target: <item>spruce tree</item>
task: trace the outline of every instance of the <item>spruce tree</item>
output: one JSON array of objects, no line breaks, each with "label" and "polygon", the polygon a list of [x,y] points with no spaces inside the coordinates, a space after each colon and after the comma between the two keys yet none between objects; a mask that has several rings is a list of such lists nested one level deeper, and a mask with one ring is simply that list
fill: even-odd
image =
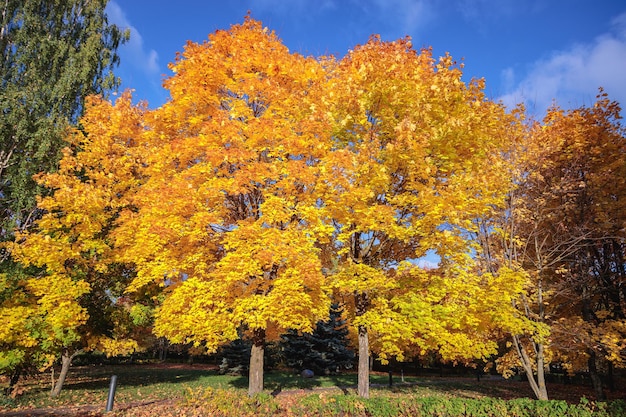
[{"label": "spruce tree", "polygon": [[355,356],[353,351],[349,348],[348,331],[343,315],[343,309],[337,304],[332,304],[328,320],[318,322],[313,333],[309,334],[299,334],[293,330],[282,336],[282,349],[285,365],[296,370],[311,369],[316,375],[333,374],[352,367]]},{"label": "spruce tree", "polygon": [[249,361],[251,352],[251,343],[243,338],[240,338],[226,345],[221,348],[219,356],[221,360],[219,367],[220,374],[235,375],[246,375],[248,370]]}]

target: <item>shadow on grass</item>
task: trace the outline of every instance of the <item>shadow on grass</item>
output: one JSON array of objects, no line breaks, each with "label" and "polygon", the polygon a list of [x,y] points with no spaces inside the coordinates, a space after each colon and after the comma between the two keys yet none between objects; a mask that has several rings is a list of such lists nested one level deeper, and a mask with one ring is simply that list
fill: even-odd
[{"label": "shadow on grass", "polygon": [[417,378],[409,384],[399,384],[387,389],[387,392],[392,392],[398,394],[416,394],[423,397],[431,396],[442,397],[450,397],[474,399],[478,399],[487,397],[506,400],[517,398],[534,398],[530,387],[527,383],[501,379],[488,380],[488,379],[477,381],[471,378]]},{"label": "shadow on grass", "polygon": [[[202,387],[247,389],[249,380],[247,375],[237,376],[221,375],[216,370],[196,369],[186,367],[175,369],[146,365],[119,365],[115,366],[82,367],[73,369],[64,388],[75,390],[105,390],[109,387],[111,375],[117,375],[118,386],[129,387],[143,387],[160,385],[185,385],[193,387]],[[357,373],[351,373],[304,378],[298,374],[284,371],[265,371],[264,376],[264,391],[279,392],[285,390],[313,390],[317,388],[338,388],[343,389],[357,386]],[[388,375],[370,375],[370,384],[378,386],[386,386],[388,382]],[[396,381],[396,386],[403,386]],[[416,378],[408,378],[410,382]]]},{"label": "shadow on grass", "polygon": [[[117,375],[117,391],[147,388],[152,391],[170,390],[180,392],[188,388],[224,388],[247,389],[248,385],[248,377],[221,375],[216,371],[202,368],[194,369],[187,366],[181,367],[172,367],[143,364],[129,364],[125,365],[112,365],[82,366],[72,367],[66,379],[62,392],[108,392],[112,375]],[[264,374],[264,386],[265,390],[278,392],[284,390],[311,390],[322,387],[342,387],[356,385],[356,374],[348,374],[325,376],[316,376],[312,378],[304,378],[297,374],[286,372],[269,371]],[[28,393],[47,396],[50,389],[50,373],[46,373],[24,380],[23,385]]]},{"label": "shadow on grass", "polygon": [[[84,366],[71,368],[62,390],[74,390],[105,391],[109,389],[112,374],[117,376],[117,387],[145,387],[160,384],[192,384],[206,378],[218,380],[222,376],[213,371],[198,369],[170,369],[140,365],[119,365],[115,366]],[[30,391],[47,391],[51,388],[40,379],[30,384]]]},{"label": "shadow on grass", "polygon": [[[370,374],[370,386],[373,392],[377,392],[383,395],[403,395],[408,394],[420,396],[449,397],[455,397],[476,399],[486,397],[505,399],[521,397],[532,397],[532,393],[527,384],[499,379],[492,381],[488,380],[476,381],[471,378],[435,378],[407,377],[402,380],[394,378],[391,387],[389,383],[389,376],[384,374]],[[337,388],[345,394],[354,394],[357,386],[357,377],[356,373],[327,376],[316,376],[312,378],[303,378],[298,375],[282,372],[266,372],[264,376],[264,389],[276,394],[282,391],[295,390],[311,391],[321,388]],[[248,377],[237,377],[228,384],[233,388],[244,389],[248,387]]]},{"label": "shadow on grass", "polygon": [[[22,396],[16,399],[6,399],[4,404],[0,396],[0,409],[10,409],[24,407],[46,408],[72,405],[97,404],[104,408],[111,375],[118,375],[118,386],[116,403],[127,404],[138,402],[168,400],[187,396],[203,398],[206,388],[248,390],[248,376],[227,376],[205,367],[195,368],[188,366],[143,364],[130,365],[81,366],[72,369],[59,399],[51,400],[48,396],[50,385],[50,373],[30,378]],[[394,385],[389,388],[389,377],[385,374],[370,374],[371,396],[405,396],[409,398],[429,397],[434,398],[467,398],[478,399],[486,397],[508,399],[532,396],[528,383],[485,378],[479,382],[470,378],[443,378],[405,377],[403,381],[394,376]],[[327,392],[331,395],[356,395],[357,377],[356,373],[305,378],[290,372],[267,371],[264,376],[264,391],[273,395],[296,395]],[[579,402],[581,394],[572,397],[571,402]],[[568,386],[567,391],[575,391],[574,387]],[[554,399],[560,399],[560,395],[554,395]]]},{"label": "shadow on grass", "polygon": [[[295,377],[285,373],[264,372],[264,389],[267,390],[274,391],[284,389],[312,389],[321,386],[321,382],[311,378],[304,379]],[[249,379],[247,376],[239,376],[228,383],[232,388],[243,389],[248,387]]]},{"label": "shadow on grass", "polygon": [[[293,390],[297,389],[306,390],[312,390],[316,388],[329,387],[344,387],[356,385],[356,375],[352,374],[347,374],[323,376],[317,376],[310,378],[304,378],[299,375],[286,372],[264,372],[264,389],[274,392],[279,392],[283,390]],[[234,388],[241,389],[248,387],[248,378],[244,376],[234,378],[229,384]]]}]

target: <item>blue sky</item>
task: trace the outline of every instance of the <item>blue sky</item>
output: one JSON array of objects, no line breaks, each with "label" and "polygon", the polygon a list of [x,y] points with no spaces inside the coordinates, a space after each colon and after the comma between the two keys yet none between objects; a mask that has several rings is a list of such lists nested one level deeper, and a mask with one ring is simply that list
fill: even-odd
[{"label": "blue sky", "polygon": [[611,98],[626,106],[626,3],[622,0],[299,0],[111,0],[108,6],[109,21],[131,30],[131,41],[120,49],[121,64],[117,71],[123,82],[123,88],[132,88],[136,99],[146,100],[152,109],[167,101],[168,93],[161,86],[163,79],[171,75],[168,66],[188,40],[201,43],[213,32],[242,22],[247,12],[277,33],[291,51],[316,56],[330,54],[340,57],[356,45],[365,43],[371,34],[380,34],[384,40],[393,40],[410,35],[416,48],[432,46],[435,57],[449,52],[455,60],[464,63],[465,78],[485,78],[487,95],[508,105],[525,101],[531,114],[540,117],[554,99],[563,109],[592,104],[601,85]]}]

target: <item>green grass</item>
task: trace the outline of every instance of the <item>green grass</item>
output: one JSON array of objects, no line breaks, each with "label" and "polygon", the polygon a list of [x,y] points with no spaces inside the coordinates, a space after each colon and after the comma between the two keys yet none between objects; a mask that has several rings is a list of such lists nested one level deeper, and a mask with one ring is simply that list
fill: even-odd
[{"label": "green grass", "polygon": [[[117,366],[86,366],[72,367],[59,398],[50,398],[50,373],[44,374],[24,380],[17,386],[21,393],[16,399],[3,398],[0,402],[5,408],[64,406],[91,404],[106,404],[111,375],[117,375],[116,403],[157,400],[184,396],[188,392],[203,388],[227,389],[231,388],[245,390],[248,385],[247,377],[220,375],[215,371],[185,367],[179,369],[145,365],[121,365]],[[266,392],[275,392],[297,389],[311,390],[317,388],[327,388],[336,387],[346,392],[355,391],[351,388],[357,384],[357,375],[351,374],[305,378],[286,372],[266,372],[263,380]],[[372,375],[370,379],[372,386],[388,384],[388,375]],[[417,378],[405,378],[405,381],[414,382]],[[394,381],[399,384],[399,378]]]},{"label": "green grass", "polygon": [[42,407],[68,405],[78,405],[100,403],[105,404],[107,399],[111,376],[117,374],[117,386],[115,398],[116,403],[153,400],[183,396],[190,389],[209,386],[216,388],[227,388],[236,382],[236,377],[223,376],[211,371],[190,369],[168,369],[153,367],[146,365],[125,365],[119,366],[76,367],[72,368],[61,393],[58,398],[49,398],[50,382],[50,374],[43,374],[38,377],[32,377],[22,383],[18,388],[23,390],[22,394],[12,401],[15,407]]},{"label": "green grass", "polygon": [[[220,375],[216,372],[202,367],[149,364],[139,365],[91,366],[72,367],[60,397],[53,399],[49,397],[50,385],[50,374],[46,373],[23,381],[18,384],[20,395],[15,398],[8,398],[0,395],[0,409],[60,407],[83,405],[106,405],[111,375],[117,375],[116,405],[187,397],[208,388],[216,390],[231,390],[245,394],[248,384],[248,377]],[[394,375],[394,387],[388,387],[389,378],[387,374],[370,374],[371,397],[396,397],[407,396],[413,398],[455,398],[478,399],[486,398],[505,399],[532,396],[527,383],[499,380],[485,380],[478,383],[472,378],[405,377],[403,384],[398,375]],[[326,388],[329,395],[356,394],[357,377],[354,373],[331,376],[317,376],[313,378],[303,378],[290,372],[265,372],[265,392],[274,394],[291,390],[311,390],[311,394],[319,393],[316,388]],[[576,392],[575,387],[567,386],[567,392]],[[586,394],[582,393],[573,402]],[[0,389],[5,388],[0,381]]]}]

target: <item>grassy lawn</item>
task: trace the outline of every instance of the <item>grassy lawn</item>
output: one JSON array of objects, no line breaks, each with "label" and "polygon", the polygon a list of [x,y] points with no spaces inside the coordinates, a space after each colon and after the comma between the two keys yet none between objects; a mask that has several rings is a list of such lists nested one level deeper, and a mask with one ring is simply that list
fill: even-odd
[{"label": "grassy lawn", "polygon": [[[245,393],[248,385],[247,377],[221,375],[205,366],[143,364],[142,365],[84,366],[72,368],[61,395],[55,399],[49,398],[50,382],[50,373],[44,374],[21,381],[17,388],[19,395],[15,398],[0,397],[0,412],[12,410],[53,407],[57,408],[84,405],[92,405],[102,412],[106,404],[111,375],[117,375],[116,407],[132,404],[144,404],[195,397],[208,388],[219,390],[225,389]],[[485,378],[478,382],[475,378],[451,377],[447,378],[429,377],[405,377],[403,383],[398,375],[394,375],[394,386],[388,387],[389,378],[387,374],[372,374],[370,378],[372,397],[442,398],[497,399],[532,398],[532,393],[526,382],[507,381],[497,378]],[[313,378],[305,378],[286,372],[266,372],[265,377],[265,392],[285,401],[296,395],[333,395],[354,394],[357,381],[356,373],[333,376],[317,376]],[[584,396],[592,398],[591,387],[582,387],[554,385],[548,388],[553,398],[576,403]],[[6,381],[1,381],[0,388],[6,387]]]},{"label": "grassy lawn", "polygon": [[[49,395],[51,383],[49,373],[43,374],[23,380],[18,384],[17,390],[20,394],[14,399],[4,398],[0,404],[6,408],[21,407],[36,408],[54,406],[63,406],[106,403],[111,377],[117,375],[116,403],[157,400],[182,397],[187,393],[203,388],[211,387],[217,389],[247,389],[248,381],[246,377],[221,375],[215,371],[201,367],[183,366],[132,365],[120,365],[116,366],[84,366],[71,368],[62,392],[58,398],[52,400]],[[348,374],[332,376],[319,376],[312,378],[305,378],[286,372],[266,372],[265,377],[265,390],[274,393],[291,390],[312,390],[316,388],[330,388],[335,387],[349,391],[357,382],[355,374]],[[381,385],[388,384],[388,375],[372,375],[370,380],[373,385]],[[404,383],[414,383],[418,379],[414,377],[407,377]],[[4,383],[0,386],[3,390],[8,385]]]}]

